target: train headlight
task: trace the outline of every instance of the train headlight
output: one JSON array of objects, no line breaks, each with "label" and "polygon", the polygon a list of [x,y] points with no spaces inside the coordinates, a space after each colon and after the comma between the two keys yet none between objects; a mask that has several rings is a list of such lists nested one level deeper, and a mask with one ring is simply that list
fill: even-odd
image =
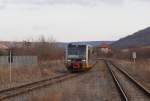
[{"label": "train headlight", "polygon": [[67,62],[71,62],[71,60],[67,60]]},{"label": "train headlight", "polygon": [[86,60],[82,60],[82,62],[86,62]]},{"label": "train headlight", "polygon": [[85,67],[86,65],[86,60],[82,60],[82,66]]},{"label": "train headlight", "polygon": [[67,60],[67,64],[70,65],[71,64],[71,60]]},{"label": "train headlight", "polygon": [[67,60],[66,59],[65,64],[67,67],[71,65],[71,60]]},{"label": "train headlight", "polygon": [[70,60],[65,60],[65,64],[70,63],[72,61]]},{"label": "train headlight", "polygon": [[82,63],[85,64],[86,64],[86,60],[82,60]]}]

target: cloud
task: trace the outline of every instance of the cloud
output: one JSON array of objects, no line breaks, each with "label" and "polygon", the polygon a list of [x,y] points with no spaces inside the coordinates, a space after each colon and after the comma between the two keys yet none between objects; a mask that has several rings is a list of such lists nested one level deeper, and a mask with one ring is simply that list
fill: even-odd
[{"label": "cloud", "polygon": [[6,9],[4,8],[7,6],[3,5],[0,5],[0,10]]},{"label": "cloud", "polygon": [[21,4],[78,4],[85,5],[96,4],[101,2],[108,3],[114,3],[112,4],[116,3],[120,3],[124,0],[0,0],[0,3],[5,3],[6,4],[10,3]]},{"label": "cloud", "polygon": [[[91,5],[100,3],[115,4],[121,4],[127,1],[128,2],[130,2],[130,0],[0,0],[0,4],[32,4],[36,5],[49,4],[53,5],[54,4],[72,4],[87,5]],[[133,0],[134,2],[138,2],[136,1],[141,2],[149,2],[150,0]]]}]

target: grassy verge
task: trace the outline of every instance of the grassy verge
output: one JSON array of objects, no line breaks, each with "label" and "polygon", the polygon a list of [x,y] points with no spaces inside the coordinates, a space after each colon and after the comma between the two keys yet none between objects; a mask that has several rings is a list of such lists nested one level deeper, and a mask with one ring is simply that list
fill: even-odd
[{"label": "grassy verge", "polygon": [[120,66],[125,70],[136,79],[141,82],[144,86],[150,90],[150,84],[149,86],[150,82],[150,62],[148,61],[144,61],[140,60],[142,61],[138,61],[135,63],[127,61],[118,61],[120,62],[116,61],[116,62],[120,64],[118,65],[122,65]]},{"label": "grassy verge", "polygon": [[15,86],[26,83],[31,82],[45,78],[56,75],[61,71],[65,69],[63,66],[63,64],[57,61],[52,61],[54,62],[49,62],[37,65],[23,66],[12,66],[12,70],[11,74],[12,78],[12,82],[10,84],[10,71],[8,66],[6,66],[0,67],[0,89],[3,89]]}]

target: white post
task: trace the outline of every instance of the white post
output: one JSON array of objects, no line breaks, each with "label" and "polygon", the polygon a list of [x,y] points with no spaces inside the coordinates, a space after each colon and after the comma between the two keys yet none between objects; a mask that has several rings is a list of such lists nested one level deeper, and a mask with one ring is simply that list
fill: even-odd
[{"label": "white post", "polygon": [[132,54],[134,64],[136,61],[137,56],[136,52],[133,52]]},{"label": "white post", "polygon": [[10,54],[9,59],[9,74],[10,78],[9,76],[10,82],[11,84],[12,80],[12,62],[11,64],[12,58],[12,53],[10,48],[10,52],[9,56]]}]

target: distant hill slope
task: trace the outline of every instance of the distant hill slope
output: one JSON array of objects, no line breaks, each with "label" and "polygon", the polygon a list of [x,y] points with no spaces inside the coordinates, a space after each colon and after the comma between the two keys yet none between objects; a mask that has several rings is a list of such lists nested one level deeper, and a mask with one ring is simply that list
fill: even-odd
[{"label": "distant hill slope", "polygon": [[124,48],[139,47],[149,45],[150,45],[150,27],[147,28],[142,30],[141,30],[133,34],[119,40],[111,44],[112,47],[115,48]]}]

